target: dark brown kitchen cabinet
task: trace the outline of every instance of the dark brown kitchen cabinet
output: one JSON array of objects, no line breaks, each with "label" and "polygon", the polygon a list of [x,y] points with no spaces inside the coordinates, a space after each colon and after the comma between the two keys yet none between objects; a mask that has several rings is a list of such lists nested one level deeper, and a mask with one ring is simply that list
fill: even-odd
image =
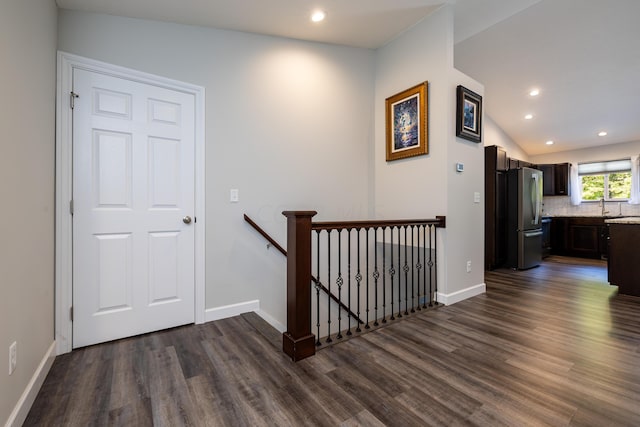
[{"label": "dark brown kitchen cabinet", "polygon": [[563,163],[554,165],[554,175],[555,195],[570,195],[570,169],[571,165],[568,163]]},{"label": "dark brown kitchen cabinet", "polygon": [[605,224],[599,227],[600,237],[600,257],[603,259],[608,259],[609,247],[609,227]]},{"label": "dark brown kitchen cabinet", "polygon": [[526,167],[533,168],[537,168],[537,166],[529,162],[521,160],[514,158],[507,158],[508,168],[510,170],[522,168]]},{"label": "dark brown kitchen cabinet", "polygon": [[570,195],[570,169],[571,165],[568,163],[563,163],[559,164],[545,164],[537,165],[537,168],[543,172],[543,192],[544,196],[555,196]]},{"label": "dark brown kitchen cabinet", "polygon": [[532,163],[525,161],[519,160],[519,167],[521,168],[526,167],[531,168],[535,168],[535,164],[534,166]]},{"label": "dark brown kitchen cabinet", "polygon": [[555,185],[554,181],[555,177],[555,166],[552,164],[543,164],[536,167],[543,172],[543,196],[555,196]]},{"label": "dark brown kitchen cabinet", "polygon": [[548,257],[551,253],[552,246],[551,239],[551,222],[552,222],[551,218],[543,217],[541,222],[542,228],[542,258]]},{"label": "dark brown kitchen cabinet", "polygon": [[508,159],[506,151],[502,148],[498,146],[486,146],[485,149],[485,164],[486,168],[495,171],[507,171],[509,167]]},{"label": "dark brown kitchen cabinet", "polygon": [[553,217],[551,224],[551,253],[557,255],[567,255],[567,240],[568,218],[562,217]]},{"label": "dark brown kitchen cabinet", "polygon": [[603,218],[591,218],[586,217],[582,218],[574,218],[570,219],[568,229],[568,255],[586,258],[600,258],[600,228],[604,223]]},{"label": "dark brown kitchen cabinet", "polygon": [[604,218],[600,217],[554,217],[552,221],[551,234],[552,254],[596,259],[601,258],[606,258],[608,250],[606,243],[606,237],[603,238]]},{"label": "dark brown kitchen cabinet", "polygon": [[640,296],[640,266],[640,251],[637,250],[637,246],[640,239],[640,224],[609,224],[609,246],[608,269],[608,279],[611,285],[616,285],[620,294]]},{"label": "dark brown kitchen cabinet", "polygon": [[496,268],[503,264],[506,260],[506,213],[507,209],[506,202],[506,177],[508,166],[508,162],[506,153],[501,147],[493,146],[487,146],[485,149],[485,268],[491,270]]},{"label": "dark brown kitchen cabinet", "polygon": [[521,162],[517,159],[512,158],[508,158],[509,168],[509,170],[517,169],[520,167],[519,162]]}]

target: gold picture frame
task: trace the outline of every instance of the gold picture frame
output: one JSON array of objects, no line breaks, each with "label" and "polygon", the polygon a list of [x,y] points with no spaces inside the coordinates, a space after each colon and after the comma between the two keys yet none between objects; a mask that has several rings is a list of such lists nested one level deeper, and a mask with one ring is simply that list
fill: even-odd
[{"label": "gold picture frame", "polygon": [[386,99],[386,161],[391,161],[416,156],[428,154],[428,82],[426,81]]}]

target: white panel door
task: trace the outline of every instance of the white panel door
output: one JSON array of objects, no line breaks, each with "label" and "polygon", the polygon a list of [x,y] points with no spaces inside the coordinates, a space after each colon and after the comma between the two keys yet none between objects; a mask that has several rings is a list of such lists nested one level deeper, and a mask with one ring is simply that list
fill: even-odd
[{"label": "white panel door", "polygon": [[78,94],[73,112],[73,194],[74,204],[73,227],[73,344],[75,348],[194,322],[194,223],[189,220],[195,213],[194,189],[195,107],[194,95],[75,68],[73,78],[74,93]]}]

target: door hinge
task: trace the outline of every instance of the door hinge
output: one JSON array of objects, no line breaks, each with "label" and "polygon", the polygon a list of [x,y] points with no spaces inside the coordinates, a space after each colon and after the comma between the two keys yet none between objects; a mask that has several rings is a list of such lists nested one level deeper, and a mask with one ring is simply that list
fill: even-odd
[{"label": "door hinge", "polygon": [[75,103],[75,98],[79,98],[79,95],[72,91],[70,93],[70,108],[73,109],[74,109]]},{"label": "door hinge", "polygon": [[69,205],[70,214],[73,215],[74,215],[74,201],[72,200],[70,200]]},{"label": "door hinge", "polygon": [[72,323],[74,319],[73,310],[73,306],[71,306],[70,309],[70,320]]}]

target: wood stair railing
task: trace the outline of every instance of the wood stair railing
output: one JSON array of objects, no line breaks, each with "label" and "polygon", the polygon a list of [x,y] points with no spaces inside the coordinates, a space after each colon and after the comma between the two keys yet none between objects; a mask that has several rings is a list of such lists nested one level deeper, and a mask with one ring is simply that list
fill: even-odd
[{"label": "wood stair railing", "polygon": [[[250,225],[270,243],[270,245],[274,247],[287,258],[287,251],[265,231],[258,225],[248,216],[244,213],[244,220]],[[343,303],[321,283],[311,274],[311,281],[316,285],[324,292],[335,302],[340,305],[340,307],[348,312],[351,317],[361,324],[365,323]]]}]

